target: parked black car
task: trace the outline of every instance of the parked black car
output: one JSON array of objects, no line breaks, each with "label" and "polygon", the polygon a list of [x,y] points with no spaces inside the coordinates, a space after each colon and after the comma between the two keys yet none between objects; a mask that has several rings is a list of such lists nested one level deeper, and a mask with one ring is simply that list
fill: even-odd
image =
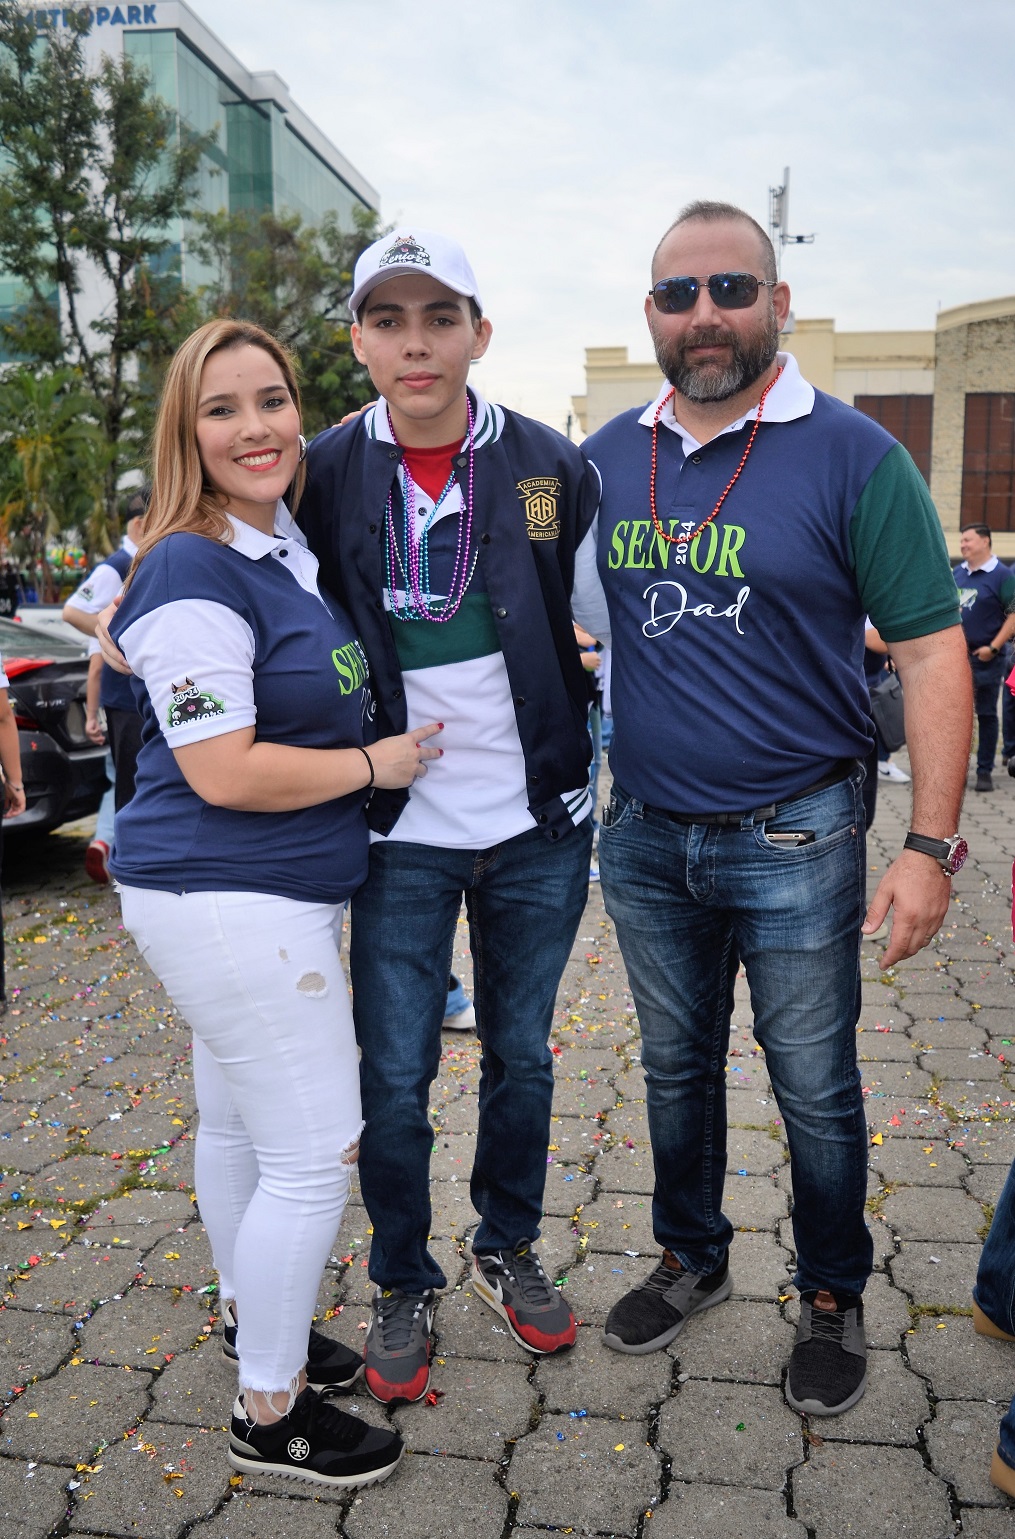
[{"label": "parked black car", "polygon": [[96,811],[106,788],[104,765],[105,747],[94,745],[85,734],[87,662],[86,646],[23,626],[15,621],[0,619],[0,656],[10,683],[9,698],[17,721],[27,806],[25,813],[4,822],[4,834],[41,833]]}]

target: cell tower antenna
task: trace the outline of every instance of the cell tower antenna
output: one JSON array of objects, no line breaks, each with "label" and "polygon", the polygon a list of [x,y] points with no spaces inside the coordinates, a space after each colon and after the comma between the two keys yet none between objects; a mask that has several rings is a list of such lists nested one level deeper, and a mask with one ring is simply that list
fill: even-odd
[{"label": "cell tower antenna", "polygon": [[769,188],[769,231],[776,257],[777,267],[780,273],[784,248],[788,245],[810,245],[816,240],[814,234],[792,235],[788,233],[788,223],[790,168],[785,167],[782,185]]}]

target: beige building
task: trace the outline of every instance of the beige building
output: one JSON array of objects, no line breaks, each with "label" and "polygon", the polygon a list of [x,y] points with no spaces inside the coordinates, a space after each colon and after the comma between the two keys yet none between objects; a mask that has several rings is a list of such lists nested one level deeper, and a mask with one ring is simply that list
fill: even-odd
[{"label": "beige building", "polygon": [[[984,521],[994,530],[994,546],[1002,560],[1015,561],[1015,295],[940,311],[933,331],[837,332],[833,319],[800,319],[780,343],[799,360],[802,373],[812,384],[871,415],[906,445],[929,484],[953,556],[958,556],[958,533],[962,524]],[[582,431],[590,434],[618,413],[653,399],[662,380],[655,362],[630,362],[625,347],[586,349],[586,394],[572,400]]]}]

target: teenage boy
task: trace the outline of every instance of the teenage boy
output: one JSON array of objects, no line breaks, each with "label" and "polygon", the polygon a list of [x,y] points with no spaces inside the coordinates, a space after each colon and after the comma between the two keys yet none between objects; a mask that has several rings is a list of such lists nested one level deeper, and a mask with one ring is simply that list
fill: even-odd
[{"label": "teenage boy", "polygon": [[469,367],[487,351],[491,333],[471,267],[458,244],[416,227],[379,239],[357,261],[351,300],[353,345],[381,398],[364,415],[313,440],[299,517],[321,566],[321,581],[349,606],[372,665],[379,735],[404,731],[411,720],[441,720],[444,755],[408,793],[376,790],[368,814],[374,832],[369,877],[353,902],[351,967],[365,1119],[360,1161],[362,1190],[373,1226],[369,1274],[376,1287],[365,1347],[367,1388],[379,1401],[418,1400],[427,1390],[435,1293],[447,1280],[427,1248],[431,1219],[429,1090],[438,1070],[454,933],[463,894],[469,917],[478,1029],[483,1051],[471,1200],[482,1218],[473,1241],[473,1285],[523,1346],[539,1354],[571,1347],[576,1335],[574,1316],[533,1253],[542,1211],[553,1080],[548,1038],[557,988],[587,896],[591,836],[585,679],[569,613],[575,554],[598,508],[599,479],[579,450],[547,427],[488,403],[467,386]]}]

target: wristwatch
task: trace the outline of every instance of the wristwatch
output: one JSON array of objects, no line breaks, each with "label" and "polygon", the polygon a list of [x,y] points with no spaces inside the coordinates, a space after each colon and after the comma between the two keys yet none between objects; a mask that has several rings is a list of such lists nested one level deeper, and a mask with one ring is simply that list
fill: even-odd
[{"label": "wristwatch", "polygon": [[968,856],[968,845],[962,837],[956,834],[947,839],[938,839],[918,834],[910,831],[905,839],[904,848],[916,851],[930,856],[937,861],[945,875],[951,877],[961,869]]}]

